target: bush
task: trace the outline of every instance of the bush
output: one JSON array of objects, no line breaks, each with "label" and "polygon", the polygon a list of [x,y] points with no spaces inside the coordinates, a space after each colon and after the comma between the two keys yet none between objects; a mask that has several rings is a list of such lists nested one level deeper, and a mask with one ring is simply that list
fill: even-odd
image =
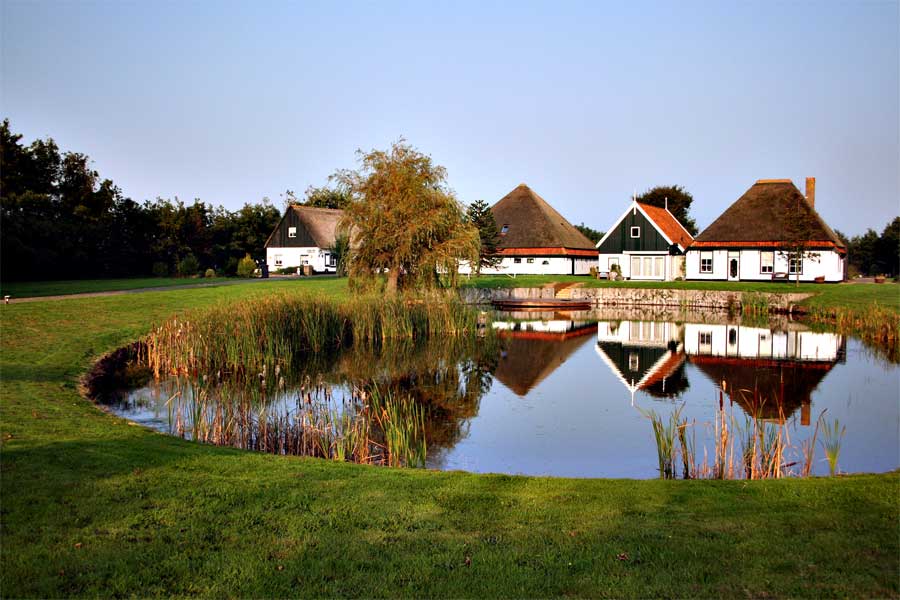
[{"label": "bush", "polygon": [[248,253],[238,264],[237,269],[237,276],[247,278],[252,277],[257,267],[255,262]]},{"label": "bush", "polygon": [[152,272],[153,276],[158,277],[169,277],[169,266],[164,262],[158,261],[153,263],[152,268]]},{"label": "bush", "polygon": [[598,268],[594,266],[591,266],[589,270],[590,277],[595,279],[598,278]]},{"label": "bush", "polygon": [[178,275],[182,277],[189,277],[197,275],[200,267],[197,259],[192,253],[188,253],[179,262],[177,268]]},{"label": "bush", "polygon": [[204,276],[206,278],[212,278],[216,277],[216,272],[213,268],[209,268],[205,271]]}]

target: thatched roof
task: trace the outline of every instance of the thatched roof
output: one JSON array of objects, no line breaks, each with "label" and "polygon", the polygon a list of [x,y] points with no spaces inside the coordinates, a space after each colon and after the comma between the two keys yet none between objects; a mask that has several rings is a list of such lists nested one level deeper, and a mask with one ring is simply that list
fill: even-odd
[{"label": "thatched roof", "polygon": [[[498,247],[501,254],[515,254],[515,249],[544,249],[556,254],[582,254],[578,252],[564,252],[564,250],[588,250],[592,256],[597,254],[593,243],[573,226],[542,198],[523,183],[518,186],[494,205],[491,209],[501,235]],[[505,226],[506,232],[502,233]]]},{"label": "thatched roof", "polygon": [[328,248],[333,246],[337,236],[338,226],[344,215],[344,210],[312,207],[294,204],[289,207],[282,218],[282,220],[267,240],[265,246],[268,247],[272,238],[282,225],[289,213],[293,213],[300,224],[304,227],[309,238],[320,248]]},{"label": "thatched roof", "polygon": [[804,230],[808,232],[808,240],[811,246],[844,248],[843,244],[831,228],[827,225],[789,179],[774,180],[759,180],[696,238],[690,247],[716,246],[749,247],[774,246],[787,241],[786,216],[800,210]]}]

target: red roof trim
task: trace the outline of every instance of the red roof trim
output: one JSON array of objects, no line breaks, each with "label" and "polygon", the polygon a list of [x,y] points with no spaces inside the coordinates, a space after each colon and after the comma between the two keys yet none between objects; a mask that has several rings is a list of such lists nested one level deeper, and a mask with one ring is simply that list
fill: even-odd
[{"label": "red roof trim", "polygon": [[597,257],[599,253],[595,250],[579,249],[575,249],[560,247],[533,247],[529,248],[506,248],[498,249],[497,254],[503,256],[576,256]]},{"label": "red roof trim", "polygon": [[592,335],[597,331],[593,325],[565,332],[548,332],[526,331],[519,331],[497,330],[498,336],[518,339],[542,340],[547,341],[563,341],[588,335]]},{"label": "red roof trim", "polygon": [[778,359],[725,357],[704,355],[689,355],[689,361],[694,364],[717,365],[723,365],[739,367],[768,368],[786,366],[798,366],[802,368],[830,371],[833,367],[833,362],[823,361],[805,361],[794,359]]},{"label": "red roof trim", "polygon": [[[695,241],[690,244],[690,248],[697,248],[701,247],[710,248],[767,248],[782,249],[789,251],[782,242],[772,241]],[[844,248],[837,246],[834,242],[828,241],[806,241],[805,246],[811,248],[834,248],[840,253],[847,252]]]}]

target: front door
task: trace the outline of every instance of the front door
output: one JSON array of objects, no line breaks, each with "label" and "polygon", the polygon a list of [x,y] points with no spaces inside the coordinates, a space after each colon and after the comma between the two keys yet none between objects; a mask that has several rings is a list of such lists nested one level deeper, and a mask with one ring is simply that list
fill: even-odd
[{"label": "front door", "polygon": [[729,252],[728,257],[727,272],[729,281],[737,281],[740,279],[739,274],[740,273],[739,266],[739,253],[735,252]]}]

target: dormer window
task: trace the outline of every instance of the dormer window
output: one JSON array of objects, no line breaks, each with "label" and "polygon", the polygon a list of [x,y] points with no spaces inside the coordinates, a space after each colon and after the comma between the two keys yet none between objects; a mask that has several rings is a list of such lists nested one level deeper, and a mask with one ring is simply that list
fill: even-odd
[{"label": "dormer window", "polygon": [[501,229],[500,231],[500,235],[506,235],[508,232],[509,228],[508,224],[504,224]]},{"label": "dormer window", "polygon": [[289,227],[288,230],[288,237],[291,238],[296,238],[297,231],[297,227]]},{"label": "dormer window", "polygon": [[641,232],[640,234],[640,229],[642,229],[638,226],[632,226],[630,229],[630,237],[633,238],[640,238]]}]

